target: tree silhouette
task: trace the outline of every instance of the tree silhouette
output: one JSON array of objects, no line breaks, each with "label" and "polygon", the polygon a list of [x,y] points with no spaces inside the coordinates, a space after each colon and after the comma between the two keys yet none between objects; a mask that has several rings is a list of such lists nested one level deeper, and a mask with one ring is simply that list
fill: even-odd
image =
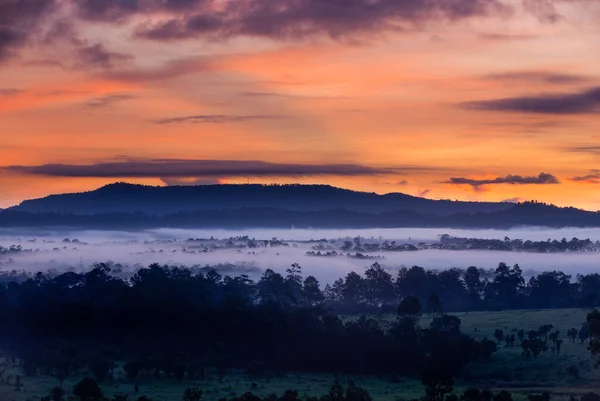
[{"label": "tree silhouette", "polygon": [[203,393],[204,392],[196,387],[191,387],[193,388],[189,388],[185,389],[182,399],[184,400],[182,401],[200,401],[202,397]]},{"label": "tree silhouette", "polygon": [[76,384],[73,391],[73,395],[77,397],[82,401],[94,401],[102,399],[103,395],[101,390],[96,380],[88,377],[86,377],[80,381]]},{"label": "tree silhouette", "polygon": [[61,387],[55,387],[51,390],[51,394],[50,394],[52,401],[61,401],[65,393],[64,389]]},{"label": "tree silhouette", "polygon": [[425,389],[427,401],[444,401],[445,396],[453,391],[453,380],[452,375],[448,370],[436,368],[438,369],[429,369],[424,371],[421,379]]}]

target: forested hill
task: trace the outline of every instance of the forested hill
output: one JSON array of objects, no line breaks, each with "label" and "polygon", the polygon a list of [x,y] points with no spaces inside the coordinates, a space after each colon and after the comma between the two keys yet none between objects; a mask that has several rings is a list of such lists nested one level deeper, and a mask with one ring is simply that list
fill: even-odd
[{"label": "forested hill", "polygon": [[399,193],[380,195],[373,193],[358,192],[322,185],[222,185],[158,187],[116,183],[89,192],[70,194],[53,195],[43,198],[25,201],[19,205],[0,212],[0,226],[63,226],[113,228],[186,227],[275,227],[356,228],[379,227],[457,227],[502,228],[526,225],[561,227],[600,227],[600,213],[536,203],[524,203],[520,204],[484,202],[465,202],[445,200],[432,200]]},{"label": "forested hill", "polygon": [[509,209],[513,205],[504,203],[464,202],[444,200],[432,200],[399,193],[380,195],[373,193],[359,192],[323,185],[215,185],[158,187],[116,183],[89,192],[55,195],[43,198],[25,201],[11,210],[39,213],[44,212],[69,213],[84,215],[103,213],[124,213],[137,212],[153,215],[163,215],[181,212],[211,209],[272,208],[294,211],[310,211],[343,209],[351,212],[374,213],[381,213],[399,210],[442,216],[460,213],[495,212]]}]

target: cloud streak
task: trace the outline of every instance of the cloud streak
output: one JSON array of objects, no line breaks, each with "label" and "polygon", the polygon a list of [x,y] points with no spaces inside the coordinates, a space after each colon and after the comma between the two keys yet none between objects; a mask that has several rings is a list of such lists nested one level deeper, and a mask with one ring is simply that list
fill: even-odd
[{"label": "cloud streak", "polygon": [[541,172],[538,176],[509,175],[492,179],[475,179],[459,177],[454,177],[442,183],[456,185],[468,185],[477,191],[481,189],[482,186],[503,184],[518,185],[536,185],[559,184],[560,182],[556,177],[550,174]]},{"label": "cloud streak", "polygon": [[594,170],[590,170],[590,174],[569,178],[569,180],[576,182],[580,182],[594,184],[600,184],[600,169],[592,169]]},{"label": "cloud streak", "polygon": [[193,116],[187,116],[154,120],[151,122],[158,125],[180,124],[185,123],[209,123],[215,124],[232,123],[259,120],[279,119],[284,118],[283,116],[271,115],[197,115]]},{"label": "cloud streak", "polygon": [[101,108],[110,106],[115,103],[120,102],[125,100],[129,100],[133,98],[133,96],[128,94],[123,94],[117,93],[115,94],[110,94],[103,96],[94,98],[86,103],[86,106],[92,108]]},{"label": "cloud streak", "polygon": [[519,97],[491,100],[478,101],[462,103],[462,107],[475,110],[508,112],[529,113],[561,115],[593,113],[600,111],[600,87],[594,87],[577,93],[563,94],[553,94],[525,97]]},{"label": "cloud streak", "polygon": [[153,177],[160,178],[164,181],[169,178],[199,177],[292,177],[329,175],[334,176],[368,176],[396,174],[408,171],[417,171],[426,170],[430,168],[417,166],[381,167],[372,167],[355,164],[307,164],[273,163],[259,161],[164,159],[152,159],[148,160],[128,160],[116,162],[106,162],[88,165],[48,164],[36,166],[7,166],[0,169],[15,173],[61,177],[134,178]]},{"label": "cloud streak", "polygon": [[133,56],[107,50],[102,44],[94,44],[80,47],[76,52],[76,60],[75,69],[111,69],[132,60]]},{"label": "cloud streak", "polygon": [[567,149],[569,152],[578,153],[585,153],[595,155],[600,155],[600,146],[580,146],[578,147],[574,147]]},{"label": "cloud streak", "polygon": [[12,96],[20,94],[24,92],[24,91],[19,89],[13,88],[0,88],[0,96]]},{"label": "cloud streak", "polygon": [[539,82],[541,83],[561,85],[562,84],[574,84],[589,81],[589,77],[581,75],[561,73],[556,73],[544,71],[514,71],[510,72],[500,73],[487,75],[484,78],[492,80],[509,81]]}]

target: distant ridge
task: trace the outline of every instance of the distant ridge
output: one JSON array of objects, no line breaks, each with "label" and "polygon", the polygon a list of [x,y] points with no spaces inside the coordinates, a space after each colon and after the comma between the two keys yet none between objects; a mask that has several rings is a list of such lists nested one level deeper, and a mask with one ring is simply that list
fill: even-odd
[{"label": "distant ridge", "polygon": [[513,203],[495,202],[468,202],[426,199],[399,193],[381,195],[354,191],[323,185],[220,185],[157,187],[116,183],[89,192],[57,195],[25,201],[17,206],[0,211],[0,227],[53,227],[62,228],[137,229],[166,227],[181,228],[373,228],[417,227],[462,228],[509,228],[519,226],[577,227],[600,227],[600,213],[571,208],[562,208],[537,202]]},{"label": "distant ridge", "polygon": [[208,209],[269,208],[278,208],[296,211],[308,211],[342,209],[357,212],[377,213],[401,210],[437,215],[447,215],[457,213],[491,212],[510,209],[513,204],[486,202],[467,202],[425,199],[400,193],[391,193],[383,195],[349,190],[326,185],[259,185],[255,184],[184,186],[157,187],[122,183],[114,183],[89,192],[55,195],[26,201],[9,209],[35,213],[46,212],[69,213],[80,215],[104,213],[120,213],[137,212],[155,215],[163,215],[172,213]]}]

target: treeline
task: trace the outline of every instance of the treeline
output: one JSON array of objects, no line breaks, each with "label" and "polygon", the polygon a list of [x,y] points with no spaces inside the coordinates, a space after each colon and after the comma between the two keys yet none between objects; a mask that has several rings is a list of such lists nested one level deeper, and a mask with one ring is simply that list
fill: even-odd
[{"label": "treeline", "polygon": [[[512,394],[504,390],[495,393],[487,389],[469,388],[463,392],[455,392],[452,378],[440,371],[427,371],[422,376],[421,380],[426,393],[421,397],[411,401],[513,401]],[[220,398],[219,401],[373,401],[372,397],[367,390],[357,385],[350,379],[345,387],[340,380],[336,378],[326,394],[319,396],[300,396],[298,391],[289,389],[284,391],[281,396],[274,393],[264,396],[256,395],[251,390],[238,396],[234,395],[230,398]],[[82,401],[108,401],[104,395],[101,387],[95,379],[87,377],[77,383],[72,392],[75,397]],[[197,387],[190,387],[185,389],[181,398],[184,401],[199,401],[203,399],[204,391]],[[67,395],[67,391],[61,387],[56,387],[51,390],[49,395],[42,397],[41,401],[60,401]],[[600,397],[596,393],[590,392],[585,394],[579,399],[571,396],[571,401],[599,401]],[[527,398],[531,401],[550,401],[551,397],[549,393],[545,392],[540,394],[529,394]],[[129,401],[128,393],[117,393],[109,401]],[[136,396],[131,400],[144,401],[152,401],[146,396]]]},{"label": "treeline", "polygon": [[432,248],[453,249],[462,250],[466,249],[483,250],[508,251],[524,251],[545,253],[556,252],[570,252],[593,251],[600,247],[600,243],[595,243],[589,239],[580,239],[573,237],[570,241],[563,237],[559,242],[558,240],[536,241],[517,239],[511,239],[506,236],[503,240],[495,239],[467,238],[453,237],[447,234],[441,236],[439,247],[435,244],[428,246]]},{"label": "treeline", "polygon": [[417,297],[405,297],[399,304],[395,321],[384,326],[378,319],[367,317],[345,321],[325,307],[319,285],[314,277],[301,278],[299,266],[293,265],[284,276],[268,270],[256,284],[247,277],[222,277],[217,272],[194,273],[186,269],[154,265],[138,271],[128,280],[114,277],[106,265],[100,265],[86,273],[66,273],[53,277],[40,273],[22,283],[12,282],[0,285],[0,320],[3,326],[0,336],[4,350],[13,353],[28,376],[42,373],[64,377],[86,367],[102,380],[110,375],[114,361],[127,361],[125,368],[132,381],[143,374],[161,377],[201,377],[207,367],[217,368],[221,372],[229,368],[242,368],[253,372],[276,371],[314,371],[344,373],[418,375],[426,369],[441,366],[457,375],[468,362],[489,359],[496,350],[495,341],[476,340],[460,332],[460,318],[439,313],[425,326],[420,325],[422,309]]},{"label": "treeline", "polygon": [[342,313],[359,313],[369,311],[392,311],[400,298],[410,295],[416,296],[427,311],[433,308],[431,304],[438,298],[444,306],[445,311],[460,311],[547,308],[590,307],[600,304],[600,274],[578,275],[573,282],[572,276],[559,271],[542,272],[526,280],[518,264],[511,267],[505,263],[500,263],[495,270],[483,270],[473,266],[466,269],[428,270],[418,266],[400,269],[395,277],[383,268],[379,263],[375,263],[361,275],[353,271],[324,288],[323,295],[328,306]]},{"label": "treeline", "polygon": [[[439,371],[428,371],[423,374],[421,379],[425,392],[423,396],[411,401],[513,401],[511,392],[503,390],[494,393],[490,390],[472,387],[460,392],[455,392],[452,378]],[[300,396],[298,390],[286,389],[280,396],[274,393],[264,396],[256,395],[251,390],[238,396],[234,395],[230,398],[220,398],[219,401],[373,401],[372,397],[367,390],[357,385],[353,380],[349,380],[346,386],[337,377],[326,394],[319,396]],[[97,381],[90,377],[86,377],[77,383],[71,393],[81,401],[108,401]],[[199,401],[203,399],[204,391],[196,387],[190,387],[185,389],[181,398],[184,401]],[[61,387],[54,387],[48,396],[42,397],[41,401],[60,401],[67,395],[67,391]],[[571,396],[570,401],[600,401],[600,396],[594,392],[589,392],[578,398]],[[551,396],[547,391],[540,394],[531,394],[527,396],[528,401],[551,401]],[[126,393],[117,393],[109,401],[127,401],[131,397]],[[143,401],[152,401],[149,397],[136,395],[132,400]]]}]

